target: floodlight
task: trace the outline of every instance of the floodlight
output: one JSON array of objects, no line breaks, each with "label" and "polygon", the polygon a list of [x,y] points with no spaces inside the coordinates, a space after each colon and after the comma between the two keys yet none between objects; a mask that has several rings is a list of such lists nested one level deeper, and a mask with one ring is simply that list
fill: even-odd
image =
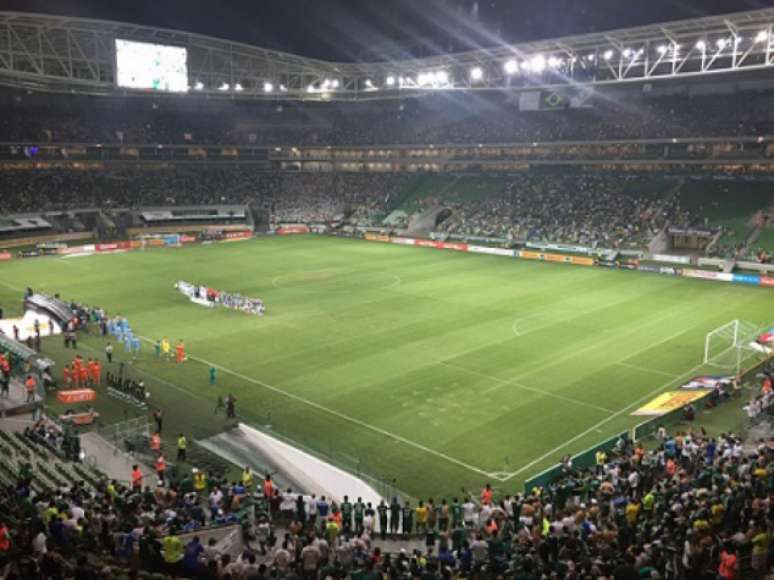
[{"label": "floodlight", "polygon": [[592,53],[586,56],[586,60],[590,62],[592,62],[596,59],[596,55]]},{"label": "floodlight", "polygon": [[274,88],[272,83],[270,82],[264,82],[263,86],[263,90],[264,92],[269,93],[273,92]]},{"label": "floodlight", "polygon": [[722,50],[726,47],[728,43],[727,39],[723,38],[721,38],[716,41],[716,45],[719,50]]},{"label": "floodlight", "polygon": [[667,48],[666,45],[660,45],[657,50],[659,54],[663,55],[667,52]]},{"label": "floodlight", "polygon": [[197,81],[194,85],[194,90],[199,91],[203,90],[204,86],[204,85],[201,81]]},{"label": "floodlight", "polygon": [[475,66],[477,67],[473,67],[470,71],[470,76],[471,80],[476,81],[480,81],[483,77],[483,71],[481,67]]},{"label": "floodlight", "polygon": [[241,92],[243,91],[243,87],[240,83],[236,83],[234,87],[234,90],[237,92]]},{"label": "floodlight", "polygon": [[549,67],[553,68],[557,68],[561,63],[560,59],[554,56],[550,56],[552,57],[549,57],[548,62]]},{"label": "floodlight", "polygon": [[396,82],[396,80],[394,76],[388,76],[385,81],[387,86],[394,86]]},{"label": "floodlight", "polygon": [[449,83],[449,75],[446,70],[436,71],[434,79],[437,84],[441,85],[445,85]]},{"label": "floodlight", "polygon": [[279,87],[280,91],[283,92],[287,92],[287,90],[288,90],[286,86],[282,84],[280,84]]},{"label": "floodlight", "polygon": [[613,51],[611,50],[606,50],[603,56],[606,61],[610,61],[613,56]]},{"label": "floodlight", "polygon": [[224,82],[218,88],[219,91],[228,91],[230,87],[230,85],[229,84]]},{"label": "floodlight", "polygon": [[762,43],[767,41],[769,37],[769,35],[768,31],[763,30],[763,31],[758,32],[755,38],[755,42],[758,43]]},{"label": "floodlight", "polygon": [[696,44],[696,48],[702,51],[704,51],[706,48],[706,42],[703,40],[699,40]]},{"label": "floodlight", "polygon": [[633,52],[632,49],[628,48],[626,48],[622,53],[625,58],[629,58],[631,57]]},{"label": "floodlight", "polygon": [[540,54],[533,57],[530,61],[530,66],[532,71],[537,72],[541,72],[545,69],[546,65],[546,61],[543,55]]},{"label": "floodlight", "polygon": [[518,70],[518,63],[515,59],[510,59],[504,63],[504,71],[510,75],[515,74]]},{"label": "floodlight", "polygon": [[340,86],[340,81],[337,79],[333,79],[330,84],[331,88],[336,89],[338,89]]}]

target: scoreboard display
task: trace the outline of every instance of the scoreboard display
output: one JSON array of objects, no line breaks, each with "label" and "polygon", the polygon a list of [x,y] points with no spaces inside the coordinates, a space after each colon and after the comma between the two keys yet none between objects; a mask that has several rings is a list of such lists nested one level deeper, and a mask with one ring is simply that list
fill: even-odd
[{"label": "scoreboard display", "polygon": [[115,39],[117,73],[116,82],[119,87],[170,92],[187,92],[189,88],[187,65],[187,50],[182,47],[163,45],[119,39]]}]

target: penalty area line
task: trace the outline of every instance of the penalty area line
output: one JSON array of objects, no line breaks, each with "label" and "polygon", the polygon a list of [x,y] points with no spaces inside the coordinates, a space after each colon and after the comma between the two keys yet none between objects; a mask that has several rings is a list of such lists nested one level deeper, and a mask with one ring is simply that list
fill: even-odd
[{"label": "penalty area line", "polygon": [[673,374],[655,369],[652,369],[625,362],[620,361],[613,364],[615,364],[626,367],[643,372],[660,375],[667,377],[674,377]]},{"label": "penalty area line", "polygon": [[[189,354],[187,358],[215,368],[233,376],[271,391],[329,414],[338,418],[409,446],[442,459],[448,462],[487,477],[491,477],[491,473],[450,456],[405,438],[401,436],[364,422],[360,420],[300,396],[218,364]],[[147,343],[154,343],[150,338],[137,335]]]},{"label": "penalty area line", "polygon": [[672,384],[694,373],[705,365],[701,363],[681,374],[672,378],[672,379],[606,418],[573,437],[564,442],[548,452],[526,464],[510,475],[507,479],[511,479],[556,454],[570,445],[597,430],[601,427],[658,394]]}]

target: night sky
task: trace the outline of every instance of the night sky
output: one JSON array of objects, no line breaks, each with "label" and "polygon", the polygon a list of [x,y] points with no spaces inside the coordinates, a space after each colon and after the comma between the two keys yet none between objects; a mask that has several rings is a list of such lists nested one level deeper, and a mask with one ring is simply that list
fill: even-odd
[{"label": "night sky", "polygon": [[48,13],[117,20],[195,32],[328,60],[386,60],[414,56],[421,56],[575,34],[774,6],[773,0],[304,0],[0,0],[0,9]]}]

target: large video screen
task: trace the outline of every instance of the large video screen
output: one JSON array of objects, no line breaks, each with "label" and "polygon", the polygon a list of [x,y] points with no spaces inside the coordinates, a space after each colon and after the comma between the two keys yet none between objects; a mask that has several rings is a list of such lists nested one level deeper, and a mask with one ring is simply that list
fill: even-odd
[{"label": "large video screen", "polygon": [[187,52],[185,48],[119,39],[115,39],[117,67],[117,85],[121,87],[172,92],[187,92],[189,88],[187,66]]}]

